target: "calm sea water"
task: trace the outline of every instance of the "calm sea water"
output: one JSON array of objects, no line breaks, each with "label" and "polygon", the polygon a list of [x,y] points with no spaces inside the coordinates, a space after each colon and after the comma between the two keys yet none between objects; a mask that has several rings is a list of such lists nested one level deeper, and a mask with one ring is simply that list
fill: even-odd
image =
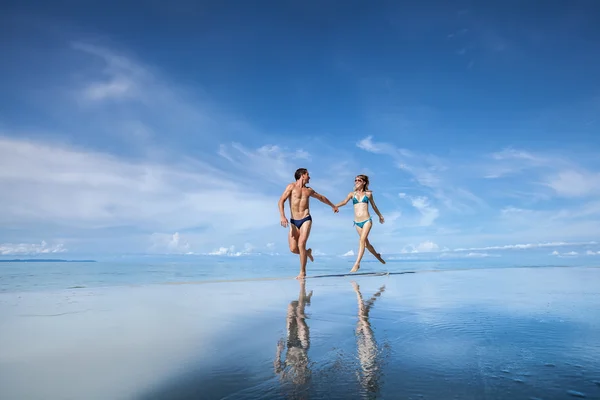
[{"label": "calm sea water", "polygon": [[[219,257],[197,256],[163,259],[141,259],[103,260],[91,263],[66,262],[4,262],[0,263],[0,292],[29,291],[131,285],[158,284],[172,282],[207,281],[292,277],[299,273],[299,257],[292,255],[274,256]],[[590,263],[590,259],[566,259],[518,255],[511,257],[476,259],[424,260],[388,259],[386,265],[382,265],[367,255],[361,265],[361,272],[375,272],[384,271],[393,272],[449,269],[494,268],[529,266],[543,266],[586,265]],[[348,272],[351,268],[355,257],[340,257],[316,256],[315,261],[307,266],[307,275],[339,274]]]},{"label": "calm sea water", "polygon": [[[254,280],[201,284],[110,286],[110,282],[171,281],[196,280],[202,270],[197,263],[169,265],[85,265],[98,273],[83,273],[71,283],[98,282],[104,287],[0,293],[0,399],[133,399],[138,400],[251,399],[541,399],[600,398],[600,268],[563,267],[509,268],[477,266],[461,271],[459,262],[450,270],[428,272],[424,263],[422,272],[383,276],[352,276],[299,280]],[[282,276],[296,272],[296,264],[263,266],[243,259],[217,265],[208,263],[202,268],[220,268],[218,273],[204,272],[203,278],[247,275],[273,275],[280,267]],[[58,287],[68,280],[64,277],[75,265],[48,269],[61,271],[56,280]],[[349,266],[344,262],[329,265],[325,272]],[[417,264],[394,264],[394,268],[417,268]],[[117,271],[128,271],[118,279],[113,276]]]}]

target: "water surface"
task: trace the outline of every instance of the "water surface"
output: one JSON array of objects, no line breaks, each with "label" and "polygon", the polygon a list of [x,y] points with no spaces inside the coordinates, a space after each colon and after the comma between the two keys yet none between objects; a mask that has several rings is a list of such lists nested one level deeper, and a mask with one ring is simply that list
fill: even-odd
[{"label": "water surface", "polygon": [[600,268],[524,268],[428,272],[374,277],[366,276],[307,279],[304,285],[293,279],[220,283],[151,285],[0,294],[0,398],[56,399],[61,398],[118,399],[255,399],[282,398],[527,399],[600,398],[600,294],[598,288]]}]

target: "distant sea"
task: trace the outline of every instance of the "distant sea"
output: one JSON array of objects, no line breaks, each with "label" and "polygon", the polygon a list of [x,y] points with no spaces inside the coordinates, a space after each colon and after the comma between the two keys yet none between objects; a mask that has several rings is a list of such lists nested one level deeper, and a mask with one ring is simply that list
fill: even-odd
[{"label": "distant sea", "polygon": [[[298,256],[285,254],[276,256],[256,255],[234,257],[222,256],[200,256],[102,257],[63,258],[62,261],[48,261],[48,259],[38,259],[32,262],[14,261],[17,257],[0,259],[0,292],[36,291],[117,286],[157,284],[180,282],[239,280],[295,277],[299,270]],[[371,255],[365,255],[360,272],[394,272],[432,270],[564,266],[600,266],[600,257],[550,257],[546,254],[522,253],[515,253],[507,257],[464,258],[435,259],[435,255],[429,258],[415,258],[409,255],[393,255],[387,257],[387,264],[383,265],[374,260]],[[340,274],[350,271],[355,257],[325,256],[315,256],[315,262],[309,262],[307,268],[308,275]],[[26,261],[27,256],[17,258]]]}]

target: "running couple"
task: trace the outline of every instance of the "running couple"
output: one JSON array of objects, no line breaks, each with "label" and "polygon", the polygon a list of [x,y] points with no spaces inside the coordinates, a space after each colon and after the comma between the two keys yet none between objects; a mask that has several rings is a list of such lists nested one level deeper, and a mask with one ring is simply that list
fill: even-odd
[{"label": "running couple", "polygon": [[306,186],[310,179],[307,169],[299,167],[294,174],[296,182],[288,184],[280,198],[278,203],[281,219],[281,226],[288,227],[288,220],[285,215],[284,206],[285,201],[289,199],[291,217],[289,222],[291,222],[288,237],[290,251],[295,254],[299,254],[300,260],[300,273],[296,279],[305,279],[307,259],[314,261],[311,248],[306,249],[307,240],[310,234],[312,223],[309,207],[309,199],[313,197],[332,207],[334,213],[338,213],[338,208],[346,205],[351,199],[354,206],[354,225],[359,236],[359,248],[356,261],[350,272],[357,272],[366,247],[381,263],[385,262],[369,241],[368,236],[372,226],[372,220],[369,213],[368,204],[371,203],[373,209],[378,216],[380,223],[384,223],[384,219],[374,202],[372,191],[368,189],[369,181],[366,175],[357,175],[354,184],[354,191],[349,193],[344,200],[335,205],[328,199],[311,188]]}]

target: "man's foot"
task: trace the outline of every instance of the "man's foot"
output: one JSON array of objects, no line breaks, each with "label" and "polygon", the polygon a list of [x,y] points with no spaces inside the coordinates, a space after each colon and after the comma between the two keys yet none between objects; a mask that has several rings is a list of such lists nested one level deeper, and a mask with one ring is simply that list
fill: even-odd
[{"label": "man's foot", "polygon": [[355,264],[351,270],[350,272],[355,272],[359,270],[360,266],[360,264]]},{"label": "man's foot", "polygon": [[310,249],[307,249],[307,257],[309,258],[311,262],[314,262],[314,259],[312,255],[312,248],[308,248]]},{"label": "man's foot", "polygon": [[377,253],[376,257],[378,261],[379,260],[382,264],[386,264],[385,260],[382,259],[384,258],[382,258],[380,253]]},{"label": "man's foot", "polygon": [[300,273],[295,279],[301,280],[299,279],[305,279],[306,275],[305,273],[303,274],[304,273]]}]

